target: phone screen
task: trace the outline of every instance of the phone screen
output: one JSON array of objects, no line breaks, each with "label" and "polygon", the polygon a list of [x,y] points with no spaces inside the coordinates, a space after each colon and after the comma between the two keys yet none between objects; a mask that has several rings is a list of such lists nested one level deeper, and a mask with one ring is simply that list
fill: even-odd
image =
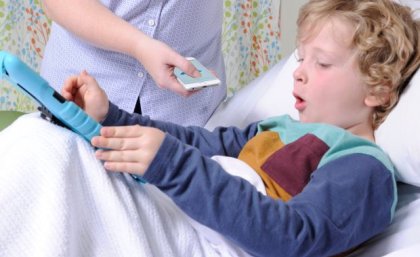
[{"label": "phone screen", "polygon": [[201,74],[201,76],[196,78],[190,76],[186,74],[178,68],[174,68],[174,73],[180,83],[188,90],[194,90],[202,88],[209,86],[214,86],[220,84],[220,80],[216,77],[205,67],[197,60],[194,58],[188,57],[190,58],[186,58],[191,61],[191,62]]}]

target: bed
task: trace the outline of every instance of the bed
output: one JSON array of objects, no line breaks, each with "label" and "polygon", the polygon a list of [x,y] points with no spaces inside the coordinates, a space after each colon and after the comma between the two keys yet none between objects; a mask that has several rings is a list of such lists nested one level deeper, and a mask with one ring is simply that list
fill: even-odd
[{"label": "bed", "polygon": [[[82,254],[92,256],[128,256],[134,252],[144,256],[248,256],[219,236],[196,224],[178,210],[171,201],[151,187],[126,187],[134,181],[123,175],[106,174],[99,163],[92,157],[93,150],[83,139],[68,130],[51,124],[39,118],[39,113],[26,114],[11,112],[0,112],[0,120],[11,125],[0,132],[0,159],[2,166],[0,176],[0,206],[7,206],[0,214],[0,256],[52,256],[63,255],[78,256]],[[398,105],[376,133],[377,142],[388,152],[398,171],[399,201],[393,224],[385,231],[356,249],[350,256],[417,256],[420,249],[420,154],[420,120],[414,118],[420,106],[420,72],[417,72]],[[241,128],[251,121],[285,113],[298,117],[293,105],[292,88],[292,73],[297,64],[293,55],[278,64],[220,105],[206,125],[208,129],[223,125],[235,125]],[[26,147],[24,156],[18,152],[22,147]],[[118,230],[119,238],[112,235]],[[78,148],[77,155],[72,150]],[[167,232],[167,227],[174,228]]]}]

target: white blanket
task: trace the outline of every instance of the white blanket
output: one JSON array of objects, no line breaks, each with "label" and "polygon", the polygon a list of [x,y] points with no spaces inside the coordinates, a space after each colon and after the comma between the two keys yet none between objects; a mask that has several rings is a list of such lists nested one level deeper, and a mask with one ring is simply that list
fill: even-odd
[{"label": "white blanket", "polygon": [[[99,161],[94,158],[92,147],[80,137],[66,129],[51,124],[39,118],[39,114],[24,115],[0,134],[0,256],[148,256],[220,256],[230,256],[229,250],[208,240],[205,235],[196,231],[188,217],[175,206],[172,201],[151,185],[140,185],[127,175],[106,172]],[[239,249],[233,256],[241,256]]]}]

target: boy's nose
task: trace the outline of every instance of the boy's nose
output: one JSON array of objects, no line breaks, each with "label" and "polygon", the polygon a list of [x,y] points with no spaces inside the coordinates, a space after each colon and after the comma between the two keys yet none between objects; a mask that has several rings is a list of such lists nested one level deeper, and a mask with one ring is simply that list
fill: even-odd
[{"label": "boy's nose", "polygon": [[300,64],[296,69],[293,74],[294,81],[297,82],[305,84],[307,81],[307,77],[302,67],[302,64]]}]

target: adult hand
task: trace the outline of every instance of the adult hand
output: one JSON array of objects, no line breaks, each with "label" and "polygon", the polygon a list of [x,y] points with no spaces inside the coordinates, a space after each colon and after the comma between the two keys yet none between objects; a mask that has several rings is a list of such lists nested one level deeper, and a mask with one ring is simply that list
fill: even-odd
[{"label": "adult hand", "polygon": [[137,58],[143,65],[152,77],[157,85],[161,88],[165,88],[184,96],[189,96],[195,92],[188,91],[180,84],[174,74],[174,68],[178,67],[188,75],[192,77],[197,77],[201,76],[199,71],[184,57],[180,55],[168,46],[160,41],[150,38],[142,42],[136,53]]},{"label": "adult hand", "polygon": [[96,150],[96,157],[100,160],[104,161],[104,166],[108,171],[123,172],[127,172],[133,174],[142,176],[151,164],[165,137],[165,133],[158,129],[149,127],[136,125],[132,126],[112,127],[103,127],[101,130],[101,135],[93,138],[91,142],[93,146],[107,150]]}]

